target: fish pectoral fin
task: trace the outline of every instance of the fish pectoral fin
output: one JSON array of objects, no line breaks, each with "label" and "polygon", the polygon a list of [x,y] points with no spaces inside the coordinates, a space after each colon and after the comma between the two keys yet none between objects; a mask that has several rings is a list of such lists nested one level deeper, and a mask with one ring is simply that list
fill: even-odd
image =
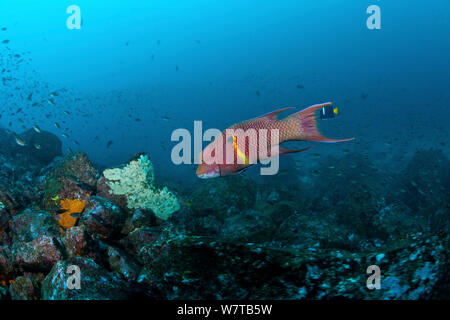
[{"label": "fish pectoral fin", "polygon": [[292,149],[287,149],[280,146],[279,147],[279,154],[282,155],[288,154],[291,153],[296,153],[300,152],[305,151],[311,148],[311,146],[307,147],[307,148],[291,150]]},{"label": "fish pectoral fin", "polygon": [[251,164],[247,166],[240,170],[235,173],[237,174],[241,174],[251,167],[255,165],[256,164]]},{"label": "fish pectoral fin", "polygon": [[257,118],[266,118],[272,120],[276,120],[279,113],[280,113],[287,110],[291,109],[295,109],[295,107],[289,107],[281,109],[280,109],[263,115]]}]

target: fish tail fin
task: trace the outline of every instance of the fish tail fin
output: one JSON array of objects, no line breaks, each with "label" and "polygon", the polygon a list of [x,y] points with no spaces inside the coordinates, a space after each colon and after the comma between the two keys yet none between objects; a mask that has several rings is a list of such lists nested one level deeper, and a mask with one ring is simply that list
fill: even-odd
[{"label": "fish tail fin", "polygon": [[285,120],[293,123],[294,127],[292,131],[293,131],[292,138],[287,140],[297,140],[314,141],[331,143],[347,141],[354,140],[354,138],[342,139],[331,139],[326,137],[321,134],[318,128],[317,123],[316,111],[326,106],[332,105],[331,101],[326,103],[311,106],[305,109],[295,113],[286,118]]}]

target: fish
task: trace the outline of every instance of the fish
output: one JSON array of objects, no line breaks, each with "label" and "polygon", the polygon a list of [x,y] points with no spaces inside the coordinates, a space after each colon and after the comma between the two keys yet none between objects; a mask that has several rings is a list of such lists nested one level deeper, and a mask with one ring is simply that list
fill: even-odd
[{"label": "fish", "polygon": [[72,212],[74,213],[70,213],[70,216],[74,217],[72,218],[77,218],[77,219],[81,217],[82,214],[78,212]]},{"label": "fish", "polygon": [[[306,151],[312,147],[292,150],[283,148],[280,144],[289,141],[313,141],[333,143],[354,140],[354,138],[342,139],[331,139],[324,136],[320,133],[317,127],[317,111],[326,106],[332,106],[331,102],[314,105],[302,110],[294,113],[281,120],[277,119],[280,112],[295,108],[290,107],[277,110],[261,116],[232,125],[220,134],[209,144],[205,148],[199,155],[200,164],[197,169],[196,173],[199,178],[212,178],[224,176],[240,174],[259,161],[269,159],[275,156]],[[271,141],[270,133],[272,129],[278,130],[279,134],[279,143],[272,146]],[[252,128],[258,137],[255,139],[246,139],[246,131]],[[231,136],[226,133],[228,129],[233,129],[236,136]],[[268,134],[264,137],[259,137],[263,131],[260,129],[265,129]],[[265,155],[261,156],[259,151],[261,147],[266,150]],[[227,155],[227,150],[232,150],[233,155]],[[227,162],[228,157],[234,160]]]},{"label": "fish", "polygon": [[15,142],[20,146],[25,147],[27,144],[23,139],[17,136],[15,138]]},{"label": "fish", "polygon": [[35,132],[40,133],[41,133],[41,130],[39,126],[38,125],[34,125],[33,128]]},{"label": "fish", "polygon": [[35,142],[34,146],[37,150],[41,150],[42,148],[40,144],[36,143]]}]

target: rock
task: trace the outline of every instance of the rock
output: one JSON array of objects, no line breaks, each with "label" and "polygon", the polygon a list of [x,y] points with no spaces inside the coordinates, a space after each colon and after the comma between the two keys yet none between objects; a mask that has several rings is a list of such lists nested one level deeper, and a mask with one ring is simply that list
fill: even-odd
[{"label": "rock", "polygon": [[254,205],[256,197],[256,191],[255,182],[249,178],[244,176],[239,175],[237,176],[231,176],[218,179],[210,179],[203,181],[194,190],[192,197],[192,208],[196,213],[197,215],[204,216],[212,214],[223,217],[233,215],[250,208]]},{"label": "rock", "polygon": [[[185,236],[172,232],[163,232],[157,240],[143,247],[140,251],[145,266],[137,280],[154,291],[158,290],[166,299],[323,299],[425,299],[449,296],[448,282],[448,235],[434,236],[430,235],[410,236],[402,242],[391,248],[385,247],[384,252],[358,253],[341,250],[325,250],[318,248],[296,249],[292,248],[272,249],[252,243],[242,244],[218,241],[212,238]],[[366,285],[367,277],[366,268],[376,263],[382,270],[382,290],[369,290]],[[385,255],[380,260],[381,253]]]},{"label": "rock", "polygon": [[[84,153],[76,152],[67,155],[63,158],[55,163],[41,179],[41,188],[43,195],[43,207],[49,211],[54,212],[62,207],[68,209],[63,214],[69,215],[72,207],[79,210],[84,206],[84,202],[91,194],[95,192],[98,174],[97,171]],[[70,226],[65,226],[66,228],[75,225],[73,220]]]},{"label": "rock", "polygon": [[0,232],[5,230],[7,228],[9,221],[11,217],[10,213],[7,211],[5,206],[1,201],[0,203]]},{"label": "rock", "polygon": [[76,226],[78,227],[73,227],[67,230],[66,231],[62,240],[63,243],[66,249],[67,253],[69,257],[75,257],[82,256],[86,253],[87,249],[87,235],[85,226]]},{"label": "rock", "polygon": [[[114,274],[109,272],[95,263],[92,259],[81,257],[70,258],[66,261],[60,261],[55,264],[50,272],[42,283],[41,292],[42,299],[47,300],[121,300],[134,298],[139,294],[128,282],[124,281]],[[67,274],[68,269],[72,265],[78,267],[80,271],[81,289],[68,289],[67,282],[73,273]]]},{"label": "rock", "polygon": [[131,257],[127,256],[125,253],[118,249],[111,246],[109,246],[107,254],[108,254],[108,261],[110,266],[112,270],[117,272],[126,280],[136,280],[139,273],[140,269],[132,260]]},{"label": "rock", "polygon": [[139,253],[142,247],[155,241],[159,236],[161,232],[161,227],[145,227],[143,228],[139,228],[128,234],[125,238],[121,239],[119,243],[124,247],[129,254],[139,259]]},{"label": "rock", "polygon": [[[0,246],[0,281],[1,281],[3,277],[3,281],[10,278],[10,276],[13,272],[14,271],[13,266],[11,262],[11,251],[8,246]],[[6,285],[6,282],[3,284]]]},{"label": "rock", "polygon": [[20,276],[15,279],[12,283],[9,288],[10,295],[12,300],[37,300],[37,298],[34,285],[31,279],[27,277]]},{"label": "rock", "polygon": [[[37,133],[34,129],[30,129],[19,135],[21,139],[25,141],[27,145],[23,147],[16,144],[14,144],[12,152],[18,156],[26,159],[31,162],[43,167],[51,163],[54,158],[62,155],[62,142],[57,136],[50,132],[44,131]],[[36,148],[36,145],[40,146],[40,150]]]},{"label": "rock", "polygon": [[273,234],[276,229],[276,226],[273,222],[270,217],[259,211],[253,210],[249,210],[225,219],[222,227],[221,234],[219,234],[220,238],[232,241],[241,242],[254,242],[259,243],[273,240]]},{"label": "rock", "polygon": [[[13,161],[21,165],[33,166],[37,166],[41,168],[47,165],[56,157],[62,155],[62,144],[58,137],[51,133],[46,131],[42,131],[38,134],[35,130],[30,129],[20,134],[12,133],[7,133],[4,129],[0,128],[0,142],[2,146],[0,153],[9,158]],[[17,136],[27,144],[24,146],[19,146],[16,142],[15,136]],[[40,149],[36,148],[36,145],[40,146]]]},{"label": "rock", "polygon": [[276,190],[272,190],[269,194],[266,199],[266,201],[272,204],[276,203],[276,202],[280,201],[280,195]]},{"label": "rock", "polygon": [[80,221],[80,225],[84,225],[87,229],[90,232],[107,238],[117,236],[122,229],[127,218],[127,214],[120,208],[112,202],[110,200],[96,196],[93,196],[88,198],[84,212]]},{"label": "rock", "polygon": [[11,241],[10,237],[6,231],[0,231],[0,246],[6,245],[7,246],[11,246]]},{"label": "rock", "polygon": [[13,191],[12,190],[13,188],[3,185],[2,181],[0,181],[0,208],[2,208],[2,211],[13,212],[14,212],[22,207],[23,202],[21,198]]},{"label": "rock", "polygon": [[135,210],[131,216],[127,219],[124,226],[122,230],[122,234],[128,234],[133,231],[142,227],[148,227],[157,225],[156,221],[156,217],[153,211],[144,208],[140,208],[140,209]]},{"label": "rock", "polygon": [[59,228],[57,223],[52,215],[45,211],[41,211],[28,209],[23,212],[14,216],[10,223],[10,234],[13,240],[19,242],[27,242],[31,241],[40,235],[46,235],[50,237],[59,236]]},{"label": "rock", "polygon": [[13,264],[17,267],[25,270],[36,271],[48,271],[56,261],[61,260],[63,256],[60,250],[61,244],[59,244],[55,238],[45,235],[40,235],[32,241],[23,243],[18,241],[13,244],[12,252],[13,260]]}]

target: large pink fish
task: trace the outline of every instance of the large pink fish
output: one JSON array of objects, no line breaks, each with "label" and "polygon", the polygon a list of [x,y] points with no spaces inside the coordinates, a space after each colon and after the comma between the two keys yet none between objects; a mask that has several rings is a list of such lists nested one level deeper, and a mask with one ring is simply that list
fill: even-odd
[{"label": "large pink fish", "polygon": [[[244,171],[250,166],[262,160],[265,160],[275,156],[304,151],[310,148],[291,150],[283,148],[279,144],[289,141],[315,141],[332,143],[352,140],[355,138],[343,139],[331,139],[323,136],[319,131],[317,127],[316,114],[319,109],[332,105],[332,102],[322,104],[314,105],[298,112],[294,113],[283,119],[279,120],[276,118],[280,112],[294,108],[286,108],[274,111],[256,118],[244,121],[233,125],[222,132],[221,136],[216,137],[201,153],[201,162],[197,170],[197,175],[201,178],[210,178],[222,176],[238,174]],[[256,134],[256,138],[252,139],[245,133],[252,132]],[[274,144],[272,138],[275,132],[278,137],[278,141]],[[230,129],[235,130],[232,135],[228,134]],[[337,114],[337,108],[332,110]]]}]

